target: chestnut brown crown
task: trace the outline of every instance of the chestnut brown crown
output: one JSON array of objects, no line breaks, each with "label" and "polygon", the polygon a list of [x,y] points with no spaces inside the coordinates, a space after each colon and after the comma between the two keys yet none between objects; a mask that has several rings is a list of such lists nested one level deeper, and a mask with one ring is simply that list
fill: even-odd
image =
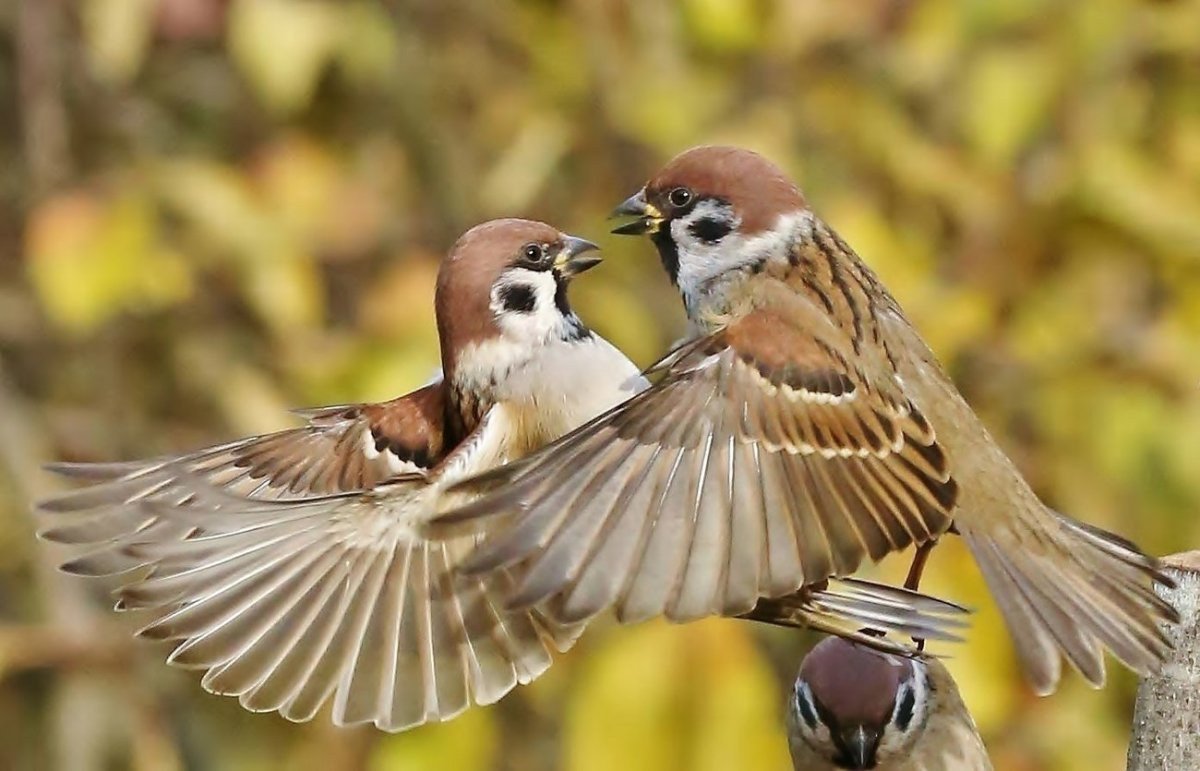
[{"label": "chestnut brown crown", "polygon": [[[513,315],[531,315],[535,310],[574,317],[566,305],[565,285],[573,277],[599,263],[600,258],[587,254],[598,248],[590,242],[564,233],[542,222],[511,218],[488,221],[470,229],[459,238],[442,261],[437,279],[435,306],[443,363],[449,377],[453,371],[458,353],[477,343],[500,336],[503,332],[498,315],[511,308]],[[549,284],[552,307],[535,309],[541,284]],[[496,288],[509,279],[508,293],[497,308]],[[512,277],[526,276],[525,284]]]},{"label": "chestnut brown crown", "polygon": [[780,215],[808,209],[807,202],[798,187],[776,164],[759,154],[746,149],[728,146],[699,146],[681,153],[666,164],[645,186],[645,198],[667,217],[688,208],[698,201],[712,199],[730,204],[740,220],[740,232],[745,236],[751,236],[773,227]]}]

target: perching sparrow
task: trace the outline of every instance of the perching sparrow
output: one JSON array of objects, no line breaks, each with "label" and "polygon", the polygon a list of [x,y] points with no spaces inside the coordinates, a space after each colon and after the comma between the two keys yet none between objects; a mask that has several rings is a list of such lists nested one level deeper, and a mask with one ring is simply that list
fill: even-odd
[{"label": "perching sparrow", "polygon": [[[436,307],[445,378],[396,400],[304,411],[308,426],[225,444],[176,457],[128,463],[58,465],[56,470],[92,484],[39,505],[52,523],[41,535],[55,542],[92,545],[93,551],[65,565],[70,572],[91,575],[129,573],[117,607],[149,614],[142,636],[176,641],[170,662],[208,670],[202,684],[213,692],[238,696],[245,707],[306,721],[334,694],[333,719],[338,723],[372,722],[389,731],[452,717],[472,703],[490,703],[544,671],[551,661],[549,643],[563,651],[572,644],[580,628],[554,622],[538,608],[507,612],[501,600],[516,576],[511,570],[454,582],[449,568],[474,542],[469,536],[432,543],[421,536],[422,523],[458,498],[444,494],[447,484],[538,448],[648,385],[631,361],[584,326],[566,302],[569,279],[599,262],[590,243],[532,221],[500,220],[475,227],[461,238],[441,264]],[[953,637],[953,607],[910,593],[851,582],[840,591],[813,590],[781,601],[790,623],[855,628],[866,625],[908,634]]]},{"label": "perching sparrow", "polygon": [[795,771],[832,771],[836,769],[875,769],[879,771],[991,771],[992,764],[971,717],[947,668],[936,658],[910,657],[876,651],[838,638],[827,638],[813,648],[801,664],[788,707],[787,722],[790,749]]},{"label": "perching sparrow", "polygon": [[959,532],[975,557],[1015,639],[1017,651],[1038,692],[1049,693],[1060,679],[1060,650],[1094,685],[1104,682],[1103,648],[1143,674],[1159,664],[1167,645],[1158,623],[1177,618],[1152,588],[1164,579],[1156,562],[1127,541],[1057,514],[1043,505],[968,406],[884,286],[841,238],[812,212],[798,188],[772,163],[748,150],[700,146],[675,158],[616,211],[637,218],[613,232],[649,235],[685,305],[694,336],[651,369],[656,385],[539,453],[461,486],[493,493],[446,517],[457,522],[520,509],[520,518],[495,528],[463,572],[487,571],[519,562],[527,568],[508,605],[525,608],[553,597],[566,609],[562,619],[583,618],[612,605],[627,620],[663,614],[674,620],[746,613],[762,597],[777,597],[911,545],[929,547],[945,531]]}]

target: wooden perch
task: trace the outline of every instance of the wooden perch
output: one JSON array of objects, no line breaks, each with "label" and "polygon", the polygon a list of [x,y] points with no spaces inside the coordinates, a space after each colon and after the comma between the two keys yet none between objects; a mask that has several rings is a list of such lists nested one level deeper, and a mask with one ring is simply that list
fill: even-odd
[{"label": "wooden perch", "polygon": [[1175,589],[1162,589],[1159,593],[1179,611],[1182,623],[1170,633],[1174,648],[1159,673],[1144,679],[1139,686],[1127,767],[1128,771],[1195,771],[1200,768],[1200,551],[1164,558],[1165,571],[1179,584]]}]

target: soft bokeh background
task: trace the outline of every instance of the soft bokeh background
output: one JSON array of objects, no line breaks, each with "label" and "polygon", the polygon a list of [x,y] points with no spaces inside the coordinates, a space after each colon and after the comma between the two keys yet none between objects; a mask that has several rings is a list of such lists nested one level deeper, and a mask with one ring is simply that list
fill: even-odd
[{"label": "soft bokeh background", "polygon": [[[130,622],[107,612],[106,589],[53,574],[50,549],[35,543],[28,502],[57,483],[36,469],[48,459],[106,460],[160,453],[289,425],[286,407],[389,397],[419,384],[437,363],[430,295],[438,256],[466,226],[495,215],[533,215],[602,242],[610,259],[573,292],[583,317],[641,362],[648,364],[681,329],[681,311],[647,243],[606,236],[605,214],[667,157],[696,142],[734,142],[763,150],[800,178],[815,206],[883,276],[988,422],[1051,504],[1169,554],[1200,542],[1200,2],[1112,0],[905,2],[901,0],[465,0],[5,0],[0,18],[0,769],[98,769],[668,770],[787,769],[780,717],[789,676],[812,639],[731,621],[621,629],[602,622],[539,683],[450,723],[397,736],[244,713],[233,700],[203,694],[194,675],[162,666],[165,650],[128,640]],[[938,550],[926,588],[980,608],[970,640],[951,662],[1000,770],[1122,769],[1134,680],[1119,668],[1105,691],[1090,691],[1072,674],[1056,697],[1036,700],[1021,682],[999,619],[966,555],[952,543]]]}]

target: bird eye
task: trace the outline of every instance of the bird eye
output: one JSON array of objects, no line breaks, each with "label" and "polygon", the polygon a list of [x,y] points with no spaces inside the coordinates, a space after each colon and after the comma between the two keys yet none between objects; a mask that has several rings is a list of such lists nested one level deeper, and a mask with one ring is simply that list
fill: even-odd
[{"label": "bird eye", "polygon": [[691,202],[693,195],[691,191],[684,187],[679,187],[670,191],[668,195],[668,199],[671,205],[677,208],[681,208],[686,206]]},{"label": "bird eye", "polygon": [[538,263],[543,259],[544,253],[543,247],[538,244],[531,243],[522,248],[522,257],[529,262],[534,263]]}]

